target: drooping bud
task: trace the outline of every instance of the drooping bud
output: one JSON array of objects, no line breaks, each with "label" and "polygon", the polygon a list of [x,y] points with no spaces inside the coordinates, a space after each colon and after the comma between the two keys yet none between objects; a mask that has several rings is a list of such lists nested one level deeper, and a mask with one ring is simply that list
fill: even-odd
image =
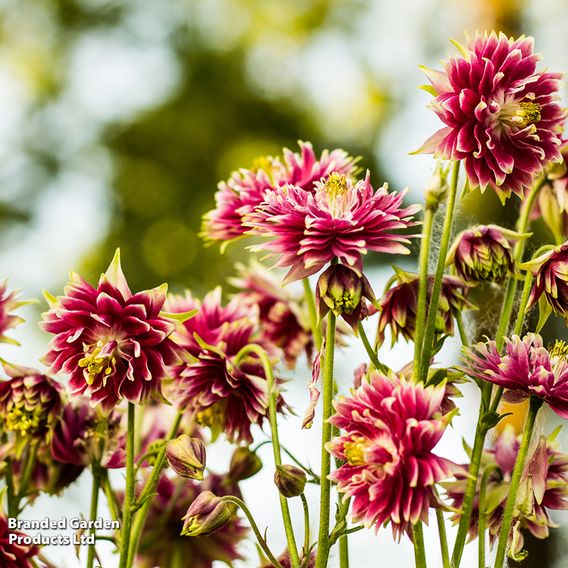
[{"label": "drooping bud", "polygon": [[440,204],[444,202],[446,198],[448,190],[447,177],[447,167],[443,167],[440,161],[437,165],[433,175],[425,191],[425,208],[435,211],[439,208]]},{"label": "drooping bud", "polygon": [[359,321],[367,315],[367,309],[363,297],[374,303],[375,297],[369,282],[364,275],[343,264],[335,264],[326,269],[319,278],[316,289],[316,302],[321,319],[331,310],[336,316],[340,316],[355,330]]},{"label": "drooping bud", "polygon": [[190,506],[186,514],[183,518],[184,523],[181,535],[193,537],[210,535],[228,524],[232,518],[234,513],[234,507],[210,491],[205,491],[200,494]]},{"label": "drooping bud", "polygon": [[481,282],[502,282],[506,277],[514,272],[513,248],[512,243],[516,240],[528,237],[528,234],[521,234],[493,225],[480,225],[462,232],[456,239],[448,255],[448,265],[453,264],[457,275],[468,285],[475,285]]},{"label": "drooping bud", "polygon": [[251,451],[248,447],[241,446],[241,447],[236,448],[232,456],[228,476],[232,482],[238,482],[252,477],[262,469],[263,464],[256,452]]},{"label": "drooping bud", "polygon": [[285,464],[287,465],[277,465],[274,477],[274,481],[279,491],[284,497],[289,498],[300,496],[304,491],[305,486],[307,482],[307,476],[303,470],[295,466]]},{"label": "drooping bud", "polygon": [[192,438],[187,435],[183,434],[177,438],[168,442],[166,449],[166,454],[169,464],[179,476],[191,479],[202,480],[206,461],[206,452],[205,447],[202,441],[196,438]]}]

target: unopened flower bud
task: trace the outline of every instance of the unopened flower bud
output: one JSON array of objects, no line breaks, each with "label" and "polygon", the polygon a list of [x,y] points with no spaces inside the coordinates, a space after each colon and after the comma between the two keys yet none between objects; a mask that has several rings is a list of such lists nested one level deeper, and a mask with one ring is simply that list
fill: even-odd
[{"label": "unopened flower bud", "polygon": [[356,330],[359,321],[366,316],[366,306],[362,298],[366,298],[373,302],[375,298],[370,283],[364,275],[343,264],[336,264],[331,266],[322,273],[318,281],[316,291],[316,300],[320,316],[322,318],[331,310],[336,316],[340,316]]},{"label": "unopened flower bud", "polygon": [[437,210],[441,203],[445,201],[448,192],[447,175],[447,169],[444,169],[439,162],[425,191],[425,208],[433,211]]},{"label": "unopened flower bud", "polygon": [[206,536],[212,534],[229,523],[233,516],[234,512],[234,507],[215,495],[210,491],[205,491],[200,494],[190,506],[186,514],[183,518],[184,523],[181,535],[193,537],[200,536]]},{"label": "unopened flower bud", "polygon": [[238,482],[252,477],[262,469],[262,462],[257,454],[246,447],[238,447],[234,452],[231,459],[228,477],[234,482]]},{"label": "unopened flower bud", "polygon": [[205,447],[202,441],[196,438],[192,438],[184,434],[175,439],[168,442],[166,450],[166,454],[169,464],[179,476],[191,479],[202,480],[206,461],[206,452]]},{"label": "unopened flower bud", "polygon": [[279,491],[284,497],[289,498],[300,496],[304,491],[305,486],[307,482],[307,478],[305,472],[301,469],[292,465],[277,465],[274,477],[274,481]]}]

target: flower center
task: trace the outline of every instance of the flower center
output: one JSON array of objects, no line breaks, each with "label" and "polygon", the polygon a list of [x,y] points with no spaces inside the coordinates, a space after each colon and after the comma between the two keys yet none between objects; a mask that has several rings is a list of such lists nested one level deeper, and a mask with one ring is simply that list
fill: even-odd
[{"label": "flower center", "polygon": [[345,175],[341,174],[337,172],[332,172],[328,177],[324,185],[324,189],[328,197],[333,200],[344,195],[347,191],[347,183]]},{"label": "flower center", "polygon": [[116,341],[111,341],[105,344],[100,339],[94,347],[85,346],[84,350],[85,355],[78,363],[80,367],[84,369],[86,383],[90,385],[102,374],[103,380],[103,385],[106,384],[106,377],[112,373],[117,362],[114,354],[116,346]]},{"label": "flower center", "polygon": [[8,411],[6,418],[6,430],[16,432],[23,436],[32,435],[40,429],[43,424],[44,414],[43,408],[39,407],[32,409],[28,409],[23,405],[16,405]]},{"label": "flower center", "polygon": [[568,358],[568,346],[565,342],[560,340],[556,340],[554,346],[549,349],[550,356],[555,358],[567,360]]},{"label": "flower center", "polygon": [[366,448],[365,439],[361,437],[351,442],[346,442],[344,445],[344,454],[346,458],[348,463],[353,466],[360,466],[365,465],[365,450]]},{"label": "flower center", "polygon": [[351,192],[345,175],[337,172],[332,172],[327,178],[324,183],[320,184],[316,193],[316,199],[330,214],[335,219],[339,219],[345,217],[351,207],[353,199],[353,193]]},{"label": "flower center", "polygon": [[226,401],[222,400],[214,404],[201,410],[196,413],[196,420],[199,425],[211,428],[212,437],[215,438],[224,430],[226,422]]},{"label": "flower center", "polygon": [[512,101],[503,105],[499,118],[502,123],[523,127],[539,122],[541,118],[541,106],[537,103],[530,101],[525,101],[518,103]]},{"label": "flower center", "polygon": [[517,111],[517,115],[521,117],[523,125],[524,126],[538,122],[541,118],[541,108],[539,104],[532,102],[523,102],[519,105],[521,109]]}]

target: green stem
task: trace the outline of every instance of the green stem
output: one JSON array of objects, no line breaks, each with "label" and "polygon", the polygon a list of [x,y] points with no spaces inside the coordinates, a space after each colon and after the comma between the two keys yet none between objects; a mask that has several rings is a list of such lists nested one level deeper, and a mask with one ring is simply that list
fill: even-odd
[{"label": "green stem", "polygon": [[533,431],[536,418],[539,410],[543,403],[542,399],[533,396],[530,400],[529,409],[525,423],[522,439],[512,476],[500,531],[495,564],[495,568],[503,568],[509,537],[517,494],[525,463]]},{"label": "green stem", "polygon": [[424,335],[424,339],[418,372],[418,381],[426,381],[435,335],[435,331],[439,300],[443,282],[443,278],[453,221],[456,199],[460,162],[458,161],[454,163],[452,171],[452,177],[449,189],[446,213],[443,226],[439,253],[430,302]]},{"label": "green stem", "polygon": [[242,500],[234,496],[224,496],[221,500],[237,505],[245,514],[254,533],[259,545],[270,561],[275,568],[283,568],[280,562],[278,561],[270,550],[265,540],[260,532],[252,514],[248,508]]},{"label": "green stem", "polygon": [[413,525],[413,540],[415,556],[415,564],[416,568],[427,568],[426,557],[424,540],[423,533],[422,523],[420,520],[417,524]]},{"label": "green stem", "polygon": [[[97,516],[99,493],[101,483],[102,473],[99,464],[94,464],[92,474],[93,479],[92,482],[91,505],[90,510],[90,520],[95,521]],[[87,568],[93,568],[95,557],[95,544],[90,544],[88,548],[87,564]],[[95,529],[90,529],[94,532]]]},{"label": "green stem", "polygon": [[446,529],[445,522],[442,509],[436,509],[436,514],[439,537],[442,559],[443,568],[450,568],[450,562]]},{"label": "green stem", "polygon": [[14,500],[14,507],[17,516],[21,512],[20,507],[20,501],[26,496],[36,462],[39,442],[37,440],[32,442],[29,447],[25,462],[24,468],[19,486],[19,490]]},{"label": "green stem", "polygon": [[116,495],[113,490],[111,486],[110,481],[108,477],[108,472],[104,470],[102,481],[102,485],[107,501],[111,515],[112,520],[119,520],[119,504]]},{"label": "green stem", "polygon": [[128,561],[131,531],[131,525],[133,509],[135,484],[134,467],[135,419],[135,405],[129,401],[128,406],[128,419],[126,449],[126,485],[123,508],[123,520],[121,530],[120,557],[119,568],[126,568]]},{"label": "green stem", "polygon": [[339,538],[339,552],[340,568],[349,568],[349,557],[348,536],[344,535]]},{"label": "green stem", "polygon": [[307,501],[304,492],[300,495],[302,503],[304,516],[304,533],[303,556],[305,557],[309,555],[310,541],[310,522],[309,509]]},{"label": "green stem", "polygon": [[321,465],[320,480],[320,520],[318,540],[318,547],[316,561],[316,568],[326,568],[329,551],[329,536],[330,504],[331,484],[329,477],[331,466],[331,457],[326,447],[331,438],[331,426],[329,422],[332,412],[334,356],[336,323],[336,318],[333,312],[329,312],[326,333],[325,353],[323,375],[323,400],[322,423]]},{"label": "green stem", "polygon": [[322,342],[322,336],[321,327],[319,324],[317,311],[313,292],[308,278],[304,278],[303,281],[305,300],[308,308],[310,323],[314,340],[315,347],[318,352],[321,348]]},{"label": "green stem", "polygon": [[485,534],[487,514],[485,510],[486,500],[486,490],[489,477],[493,472],[497,470],[497,465],[490,465],[484,470],[481,480],[479,492],[479,503],[478,526],[478,568],[486,568],[485,558],[486,552],[486,539]]},{"label": "green stem", "polygon": [[[7,506],[8,516],[11,518],[15,518],[18,513],[17,506],[15,502],[16,497],[14,489],[14,482],[12,466],[12,459],[8,456],[5,461],[6,463],[5,479],[6,483],[7,493],[6,497],[7,501]],[[7,445],[7,437],[5,433],[2,436],[2,443]]]},{"label": "green stem", "polygon": [[525,278],[520,304],[513,332],[516,335],[520,335],[525,317],[532,286],[533,276],[531,272],[527,272]]},{"label": "green stem", "polygon": [[[281,450],[279,438],[277,416],[277,397],[278,393],[275,387],[275,382],[271,364],[268,356],[263,348],[255,344],[251,344],[243,348],[237,355],[235,359],[235,364],[238,365],[243,358],[249,353],[255,353],[262,363],[267,381],[267,387],[269,399],[269,420],[271,428],[272,445],[275,465],[282,465]],[[292,568],[299,568],[300,561],[287,499],[283,496],[279,494],[283,522],[289,551]]]},{"label": "green stem", "polygon": [[460,338],[461,342],[463,346],[468,346],[469,343],[465,329],[461,312],[458,312],[457,316],[456,317],[456,321]]},{"label": "green stem", "polygon": [[358,323],[358,331],[365,349],[370,360],[375,368],[379,371],[383,373],[388,373],[388,368],[379,361],[377,354],[371,345],[364,329],[363,325],[360,320]]},{"label": "green stem", "polygon": [[433,222],[435,211],[432,207],[427,207],[424,213],[422,236],[419,258],[419,281],[415,339],[414,348],[414,362],[420,362],[423,348],[423,341],[427,312],[428,267],[430,250],[430,245],[432,238]]},{"label": "green stem", "polygon": [[152,502],[151,498],[155,491],[157,486],[166,461],[166,452],[167,442],[174,438],[178,431],[183,415],[182,411],[178,413],[167,436],[164,444],[157,456],[155,462],[152,472],[133,508],[136,513],[132,528],[132,537],[129,549],[127,567],[132,566],[149,509]]}]

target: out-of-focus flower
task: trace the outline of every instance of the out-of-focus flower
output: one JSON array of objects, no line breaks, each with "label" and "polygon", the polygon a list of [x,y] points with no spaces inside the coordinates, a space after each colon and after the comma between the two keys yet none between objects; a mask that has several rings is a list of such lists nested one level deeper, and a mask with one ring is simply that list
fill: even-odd
[{"label": "out-of-focus flower", "polygon": [[557,102],[561,74],[536,70],[539,55],[533,53],[533,39],[522,36],[518,39],[508,38],[503,34],[493,33],[475,37],[466,48],[459,45],[461,55],[445,62],[444,71],[423,70],[433,86],[427,89],[436,97],[430,106],[446,126],[441,129],[425,142],[420,151],[433,154],[442,159],[463,160],[469,184],[484,191],[489,185],[503,202],[513,192],[521,197],[548,162],[561,160],[560,150],[562,125],[565,118],[565,111]]},{"label": "out-of-focus flower", "polygon": [[552,311],[564,317],[568,317],[568,242],[548,251],[534,259],[521,265],[521,267],[531,271],[535,276],[533,287],[529,299],[528,308],[539,302],[539,317],[538,330],[543,326]]},{"label": "out-of-focus flower", "polygon": [[[4,513],[0,512],[0,565],[4,568],[32,568],[37,565],[37,558],[35,558],[39,551],[38,546],[31,544],[24,544],[23,537],[29,538],[25,534],[8,528],[8,520]],[[11,537],[10,535],[16,535]]]},{"label": "out-of-focus flower", "polygon": [[176,558],[190,559],[191,568],[212,568],[216,560],[232,566],[234,561],[243,559],[238,548],[248,532],[237,515],[232,515],[227,524],[212,534],[206,536],[190,537],[181,535],[184,523],[182,519],[191,505],[204,491],[211,492],[218,496],[230,494],[240,497],[240,493],[236,485],[228,483],[225,477],[211,473],[202,483],[178,477],[171,478],[164,474],[160,478],[156,491],[156,495],[151,504],[141,537],[135,565],[139,568],[148,568],[174,566]]},{"label": "out-of-focus flower", "polygon": [[475,285],[481,282],[493,282],[500,283],[509,275],[514,273],[515,265],[512,246],[512,242],[529,235],[522,235],[495,225],[480,225],[462,232],[456,239],[448,254],[448,265],[453,264],[457,275],[468,285]]},{"label": "out-of-focus flower", "polygon": [[355,331],[360,320],[366,317],[368,312],[365,299],[375,303],[375,297],[369,281],[364,274],[359,274],[354,270],[342,264],[334,264],[327,268],[319,277],[316,288],[316,302],[320,317],[324,318],[330,310],[337,316],[341,316]]},{"label": "out-of-focus flower", "polygon": [[202,480],[206,462],[206,451],[203,442],[199,439],[182,434],[174,440],[170,440],[167,444],[166,451],[167,460],[174,471],[183,478]]},{"label": "out-of-focus flower", "polygon": [[51,309],[43,315],[42,328],[55,336],[50,343],[50,349],[44,359],[54,372],[70,373],[70,387],[74,395],[86,393],[93,404],[100,404],[104,410],[110,411],[122,398],[134,403],[145,403],[153,396],[161,396],[161,382],[167,373],[167,366],[180,362],[177,345],[169,338],[176,327],[174,320],[163,316],[160,311],[166,300],[166,285],[132,295],[121,268],[118,250],[106,273],[101,276],[96,289],[75,273],[71,273],[71,279],[65,290],[65,295],[57,298],[46,294]]},{"label": "out-of-focus flower", "polygon": [[550,352],[543,346],[541,335],[529,333],[522,338],[515,335],[506,339],[504,355],[501,355],[495,341],[481,342],[464,351],[465,366],[462,370],[470,377],[496,384],[509,390],[503,395],[508,402],[517,402],[529,396],[535,396],[546,401],[552,410],[562,418],[568,418],[568,371],[567,346],[559,341]]},{"label": "out-of-focus flower", "polygon": [[4,334],[9,330],[24,322],[22,318],[12,313],[15,310],[32,302],[28,301],[19,300],[20,294],[19,290],[9,291],[6,279],[0,283],[0,343],[7,343],[19,345],[19,342]]},{"label": "out-of-focus flower", "polygon": [[[401,335],[407,340],[414,340],[416,327],[416,317],[418,298],[419,279],[418,275],[395,268],[396,273],[391,282],[390,286],[396,282],[395,286],[389,288],[381,299],[377,302],[380,312],[377,337],[379,346],[384,342],[386,326],[390,326],[393,346]],[[441,291],[439,299],[435,330],[438,337],[444,335],[454,335],[454,318],[464,310],[475,308],[467,299],[468,286],[458,277],[446,275],[443,278]],[[433,286],[433,276],[428,276],[428,282],[427,299],[429,300]]]},{"label": "out-of-focus flower", "polygon": [[257,453],[250,450],[248,447],[240,446],[234,450],[230,463],[229,470],[227,475],[228,479],[235,483],[249,478],[253,476],[261,470],[263,465],[261,460]]},{"label": "out-of-focus flower", "polygon": [[[535,537],[543,539],[549,535],[549,528],[555,526],[549,516],[549,510],[560,510],[568,508],[568,455],[561,453],[554,439],[555,433],[548,438],[541,436],[537,444],[529,455],[521,480],[513,514],[513,531],[510,537],[510,543],[513,555],[519,554],[523,546],[522,530],[529,530]],[[514,467],[520,444],[520,437],[516,436],[512,425],[507,425],[497,438],[493,448],[483,452],[479,476],[479,481],[487,470],[487,482],[484,509],[486,515],[490,541],[492,545],[499,537],[503,515]],[[458,510],[462,508],[467,481],[467,470],[469,466],[465,464],[463,473],[456,474],[456,480],[443,483],[452,506]],[[480,505],[478,485],[468,532],[471,539],[477,537]],[[458,522],[461,516],[457,512],[451,520]]]},{"label": "out-of-focus flower", "polygon": [[0,417],[2,418],[3,430],[14,433],[16,438],[15,452],[19,456],[24,447],[34,440],[39,441],[47,439],[60,415],[62,408],[62,386],[52,378],[35,369],[20,366],[2,361],[3,369],[10,379],[0,382]]},{"label": "out-of-focus flower", "polygon": [[[201,304],[188,293],[184,296],[170,296],[167,303],[168,310],[173,313],[184,312],[194,308],[198,309],[197,315],[183,324],[174,336],[178,344],[188,351],[187,362],[171,370],[174,377],[172,399],[179,408],[195,413],[198,424],[210,427],[214,437],[223,431],[230,441],[241,441],[252,442],[251,424],[262,425],[267,414],[268,402],[267,383],[263,367],[258,357],[251,353],[237,363],[236,357],[242,348],[250,344],[256,344],[271,353],[271,347],[258,332],[258,313],[245,303],[236,298],[223,307],[221,300],[221,289],[217,289],[206,295]],[[284,403],[280,398],[279,408],[283,409]]]},{"label": "out-of-focus flower", "polygon": [[331,454],[345,462],[340,468],[331,474],[331,479],[337,482],[337,490],[352,497],[352,522],[361,522],[369,527],[374,525],[377,530],[390,522],[395,535],[399,535],[420,520],[426,521],[430,504],[436,502],[434,487],[436,483],[448,478],[461,468],[450,461],[435,455],[432,451],[441,438],[453,414],[441,415],[441,405],[445,395],[444,385],[425,387],[394,375],[387,376],[374,371],[350,397],[340,397],[334,404],[336,413],[329,421],[345,433],[333,439],[326,447]]},{"label": "out-of-focus flower", "polygon": [[239,276],[230,280],[231,284],[239,290],[239,300],[258,308],[258,315],[261,326],[261,332],[265,340],[283,350],[285,361],[289,367],[294,367],[298,357],[304,350],[310,359],[313,348],[313,338],[310,330],[309,317],[305,306],[274,278],[270,276],[266,268],[253,261],[248,267],[241,264],[237,265]]},{"label": "out-of-focus flower", "polygon": [[386,184],[375,191],[371,185],[369,172],[366,178],[355,183],[343,174],[335,172],[316,184],[315,192],[308,192],[298,187],[290,185],[266,192],[264,200],[246,220],[256,235],[269,238],[266,242],[257,246],[255,250],[267,250],[273,255],[281,256],[276,265],[289,268],[285,283],[317,273],[334,258],[360,272],[362,265],[362,255],[370,251],[392,254],[408,254],[408,249],[404,245],[410,242],[408,237],[395,232],[417,224],[411,220],[420,206],[401,207],[405,191],[389,193]]},{"label": "out-of-focus flower", "polygon": [[283,158],[268,157],[257,159],[251,169],[241,169],[233,173],[227,182],[221,182],[215,195],[216,208],[204,215],[202,235],[208,241],[222,241],[226,243],[244,235],[250,228],[243,223],[246,215],[250,213],[263,201],[265,193],[268,189],[274,189],[287,184],[295,185],[307,191],[313,191],[314,183],[334,172],[350,175],[354,173],[356,161],[340,148],[332,151],[324,150],[318,159],[310,143],[299,141],[300,153],[295,153],[285,148],[283,152]]},{"label": "out-of-focus flower", "polygon": [[287,498],[291,498],[299,496],[303,493],[307,480],[306,474],[301,468],[287,464],[282,465],[276,465],[276,470],[274,474],[274,482],[280,494]]}]

